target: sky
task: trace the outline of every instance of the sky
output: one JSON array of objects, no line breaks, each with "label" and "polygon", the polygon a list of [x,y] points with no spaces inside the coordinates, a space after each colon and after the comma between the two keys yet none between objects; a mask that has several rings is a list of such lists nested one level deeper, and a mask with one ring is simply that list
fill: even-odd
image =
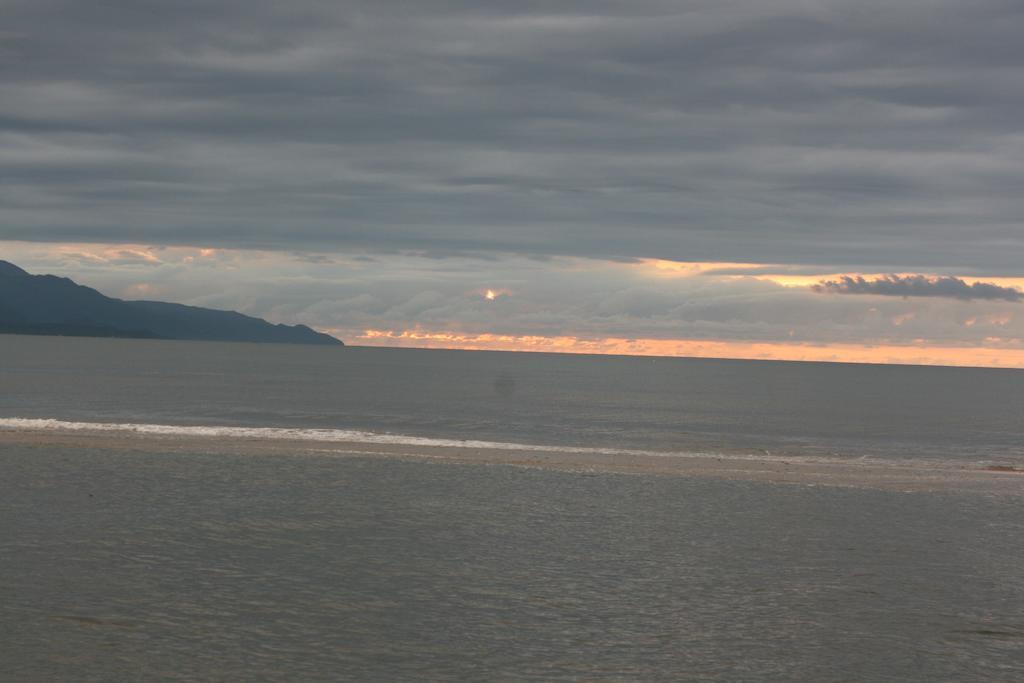
[{"label": "sky", "polygon": [[772,0],[320,1],[0,0],[0,256],[31,271],[63,274],[115,297],[160,299],[223,308],[331,332],[352,344],[1004,366],[1024,367],[1024,40],[1024,5],[1015,0]]}]

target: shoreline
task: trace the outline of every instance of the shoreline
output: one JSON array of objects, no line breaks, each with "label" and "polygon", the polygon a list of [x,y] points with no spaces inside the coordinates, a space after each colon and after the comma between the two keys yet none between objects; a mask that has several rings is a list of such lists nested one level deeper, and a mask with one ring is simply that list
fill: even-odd
[{"label": "shoreline", "polygon": [[971,492],[1015,496],[1024,495],[1024,471],[1005,465],[955,467],[924,461],[902,463],[896,461],[786,458],[774,456],[687,453],[595,452],[591,450],[543,450],[539,449],[384,443],[339,440],[335,441],[138,433],[82,430],[68,431],[20,429],[0,429],[0,448],[6,445],[40,448],[96,449],[139,452],[208,455],[220,454],[301,457],[379,458],[447,464],[514,466],[568,472],[671,476],[778,484],[911,491]]}]

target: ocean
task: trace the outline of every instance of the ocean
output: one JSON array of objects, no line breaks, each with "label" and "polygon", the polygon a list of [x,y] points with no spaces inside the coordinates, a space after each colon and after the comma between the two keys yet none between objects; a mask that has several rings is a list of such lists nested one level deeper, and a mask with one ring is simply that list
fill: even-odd
[{"label": "ocean", "polygon": [[0,336],[0,417],[112,423],[356,431],[443,440],[478,440],[512,444],[676,451],[812,454],[843,458],[879,457],[948,459],[957,462],[1002,462],[1024,466],[1024,371],[992,369],[454,351],[348,347],[344,349],[294,346],[162,341]]},{"label": "ocean", "polygon": [[9,680],[642,680],[785,681],[1024,680],[1024,429],[1024,372],[1014,370],[263,345],[135,340],[0,336],[0,598],[0,677]]}]

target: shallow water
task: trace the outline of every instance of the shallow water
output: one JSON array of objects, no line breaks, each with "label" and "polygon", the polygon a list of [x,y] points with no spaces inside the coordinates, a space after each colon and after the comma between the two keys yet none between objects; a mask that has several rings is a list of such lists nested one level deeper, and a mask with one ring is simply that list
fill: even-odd
[{"label": "shallow water", "polygon": [[1015,370],[556,355],[362,348],[332,348],[139,340],[0,336],[0,418],[54,418],[72,421],[306,429],[355,430],[439,439],[467,439],[523,444],[672,451],[749,451],[846,457],[927,458],[1024,466],[1024,371]]},{"label": "shallow water", "polygon": [[484,353],[0,336],[0,680],[439,680],[1024,681],[1024,474],[985,471],[986,466],[1024,467],[1024,374],[1019,371]]},{"label": "shallow water", "polygon": [[650,476],[566,473],[501,466],[474,466],[311,456],[218,455],[5,446],[0,458],[2,573],[0,667],[9,680],[123,680],[152,678],[222,680],[635,680],[789,681],[1020,680],[1024,677],[1024,526],[1020,499],[944,493],[908,493]]}]

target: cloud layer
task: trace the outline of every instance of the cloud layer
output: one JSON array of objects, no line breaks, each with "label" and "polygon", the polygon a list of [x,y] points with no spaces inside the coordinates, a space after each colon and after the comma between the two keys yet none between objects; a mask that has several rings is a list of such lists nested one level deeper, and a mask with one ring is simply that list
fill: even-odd
[{"label": "cloud layer", "polygon": [[450,0],[163,1],[8,0],[0,40],[0,239],[193,245],[315,252],[412,250],[435,256],[506,253],[624,259],[651,256],[688,261],[858,264],[932,272],[955,266],[993,274],[1017,273],[1024,256],[1019,179],[1024,176],[1024,45],[1024,6],[1002,0],[902,0],[689,0],[569,0],[557,3]]},{"label": "cloud layer", "polygon": [[892,274],[875,279],[867,279],[862,276],[843,276],[837,280],[826,280],[812,286],[812,290],[819,293],[856,294],[907,297],[938,297],[965,300],[1000,300],[1016,302],[1024,300],[1024,293],[1015,288],[999,286],[991,283],[977,282],[969,284],[960,278],[949,276],[941,276],[931,277],[919,274],[903,276]]},{"label": "cloud layer", "polygon": [[341,253],[317,255],[313,260],[302,254],[130,246],[0,244],[0,252],[30,271],[66,275],[116,297],[168,300],[216,308],[236,309],[277,322],[305,324],[333,332],[352,343],[465,345],[481,337],[570,339],[583,348],[606,348],[604,340],[691,340],[711,342],[881,346],[1024,348],[1024,317],[1017,302],[1002,300],[966,300],[932,297],[823,296],[803,286],[789,287],[755,277],[713,274],[715,270],[692,269],[666,273],[652,265],[569,258],[535,259],[518,257],[492,260],[459,257],[436,259],[398,254],[371,257]]}]

